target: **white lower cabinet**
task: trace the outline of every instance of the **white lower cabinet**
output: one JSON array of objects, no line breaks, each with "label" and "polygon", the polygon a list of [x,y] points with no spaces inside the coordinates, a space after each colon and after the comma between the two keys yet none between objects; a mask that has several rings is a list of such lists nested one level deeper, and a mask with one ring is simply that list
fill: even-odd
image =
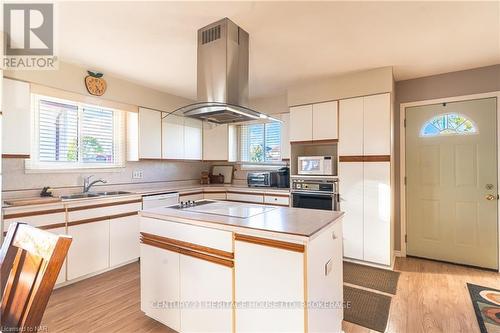
[{"label": "white lower cabinet", "polygon": [[177,331],[180,331],[180,311],[179,307],[180,293],[179,285],[180,281],[179,263],[180,257],[179,253],[170,251],[147,245],[141,244],[140,278],[141,286],[141,310],[150,317]]},{"label": "white lower cabinet", "polygon": [[68,235],[72,236],[73,240],[67,256],[67,272],[68,280],[70,280],[103,270],[109,267],[109,219],[88,223],[84,223],[76,225],[72,225],[68,227]]},{"label": "white lower cabinet", "polygon": [[364,228],[363,232],[364,244],[363,258],[367,261],[388,265],[391,265],[391,241],[390,237],[391,233],[390,227],[391,205],[390,176],[390,162],[371,162],[369,163],[364,163],[364,205],[363,209],[364,213]]},{"label": "white lower cabinet", "polygon": [[[304,310],[301,306],[304,299],[304,254],[292,251],[238,241],[235,241],[235,300],[237,304],[242,304],[242,307],[237,309],[236,320],[236,332],[304,332]],[[262,302],[261,306],[269,305],[273,302],[280,302],[274,304],[300,304],[292,307],[277,307],[271,311],[264,311],[258,307],[246,306],[244,304],[260,304],[256,302]]]},{"label": "white lower cabinet", "polygon": [[363,162],[341,162],[339,165],[339,172],[340,182],[339,186],[340,198],[340,209],[346,213],[344,217],[344,228],[343,232],[344,246],[344,256],[353,259],[363,260],[363,192],[364,188],[363,181]]},{"label": "white lower cabinet", "polygon": [[232,268],[196,258],[184,255],[180,255],[180,300],[183,307],[180,312],[180,320],[181,332],[232,332],[232,310],[231,306],[232,298]]},{"label": "white lower cabinet", "polygon": [[140,254],[139,245],[139,216],[135,214],[133,215],[110,219],[110,266],[113,267],[132,260],[138,258]]},{"label": "white lower cabinet", "polygon": [[238,193],[228,192],[227,195],[227,200],[232,201],[246,202],[253,203],[264,203],[264,196],[261,194],[242,193]]},{"label": "white lower cabinet", "polygon": [[390,167],[390,162],[340,162],[339,167],[341,210],[345,212],[344,222],[344,257],[367,261],[384,265],[391,265],[391,232],[390,228],[391,210]]}]

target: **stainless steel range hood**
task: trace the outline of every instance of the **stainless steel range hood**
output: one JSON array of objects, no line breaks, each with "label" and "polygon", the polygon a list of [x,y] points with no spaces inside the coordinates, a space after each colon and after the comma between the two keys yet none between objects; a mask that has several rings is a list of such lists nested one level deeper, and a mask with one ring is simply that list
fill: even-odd
[{"label": "stainless steel range hood", "polygon": [[176,109],[173,113],[183,113],[184,116],[201,119],[216,123],[230,123],[261,119],[278,120],[251,109],[247,107],[248,103],[249,42],[249,34],[227,18],[225,18],[198,30],[197,59],[197,98],[199,102]]}]

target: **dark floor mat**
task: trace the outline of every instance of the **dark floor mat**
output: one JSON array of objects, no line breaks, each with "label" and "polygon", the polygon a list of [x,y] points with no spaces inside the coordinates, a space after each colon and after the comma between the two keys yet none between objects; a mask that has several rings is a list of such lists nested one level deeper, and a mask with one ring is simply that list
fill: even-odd
[{"label": "dark floor mat", "polygon": [[344,286],[344,301],[347,305],[344,311],[344,320],[380,332],[384,332],[386,328],[390,309],[391,298],[392,297],[360,289]]},{"label": "dark floor mat", "polygon": [[347,283],[392,294],[396,294],[398,280],[401,273],[392,271],[348,262],[344,261],[343,268],[344,283]]}]

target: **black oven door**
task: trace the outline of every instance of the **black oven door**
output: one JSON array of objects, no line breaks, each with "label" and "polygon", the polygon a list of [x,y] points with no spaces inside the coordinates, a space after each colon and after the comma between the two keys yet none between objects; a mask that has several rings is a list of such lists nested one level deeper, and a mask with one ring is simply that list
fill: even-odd
[{"label": "black oven door", "polygon": [[336,210],[335,195],[330,193],[322,193],[300,192],[292,192],[293,200],[293,207],[300,208],[304,208],[326,210]]}]

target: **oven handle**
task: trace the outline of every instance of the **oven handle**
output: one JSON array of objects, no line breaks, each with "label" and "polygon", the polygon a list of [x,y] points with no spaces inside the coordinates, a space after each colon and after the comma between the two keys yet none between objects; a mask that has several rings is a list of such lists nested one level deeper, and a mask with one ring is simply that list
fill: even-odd
[{"label": "oven handle", "polygon": [[313,195],[320,196],[326,196],[331,197],[335,196],[335,193],[328,193],[316,191],[291,191],[292,195],[295,194]]}]

